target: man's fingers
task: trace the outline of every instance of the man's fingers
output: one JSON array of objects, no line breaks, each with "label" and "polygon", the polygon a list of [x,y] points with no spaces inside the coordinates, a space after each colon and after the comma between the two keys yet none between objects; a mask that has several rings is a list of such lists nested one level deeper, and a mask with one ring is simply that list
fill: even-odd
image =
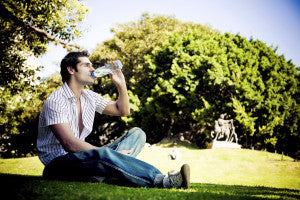
[{"label": "man's fingers", "polygon": [[130,155],[132,153],[133,149],[133,148],[129,150],[121,150],[117,152],[124,154],[125,155]]}]

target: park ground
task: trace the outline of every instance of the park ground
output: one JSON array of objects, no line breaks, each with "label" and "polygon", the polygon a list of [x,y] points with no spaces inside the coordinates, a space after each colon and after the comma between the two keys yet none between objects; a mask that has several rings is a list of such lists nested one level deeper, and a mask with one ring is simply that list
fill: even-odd
[{"label": "park ground", "polygon": [[189,164],[191,168],[191,186],[188,190],[180,189],[138,188],[112,185],[101,183],[71,182],[61,181],[46,181],[41,178],[43,166],[37,157],[10,159],[0,159],[0,172],[1,182],[6,184],[1,187],[3,199],[300,199],[300,162],[296,162],[290,157],[278,154],[261,151],[242,149],[212,149],[202,150],[184,147],[179,146],[180,156],[179,160],[168,160],[168,153],[172,148],[154,145],[143,149],[138,158],[154,165],[165,174],[172,169],[179,170],[181,165],[185,163]]}]

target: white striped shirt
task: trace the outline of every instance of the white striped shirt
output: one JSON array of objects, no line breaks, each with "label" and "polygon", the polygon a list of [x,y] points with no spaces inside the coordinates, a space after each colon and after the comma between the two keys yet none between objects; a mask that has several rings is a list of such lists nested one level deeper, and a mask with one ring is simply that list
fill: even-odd
[{"label": "white striped shirt", "polygon": [[66,82],[64,85],[56,91],[51,94],[46,100],[44,104],[40,115],[39,122],[39,128],[37,142],[38,156],[42,163],[46,165],[52,160],[57,157],[67,154],[67,153],[62,146],[59,141],[52,132],[49,126],[51,125],[63,123],[68,123],[74,134],[76,138],[83,140],[91,133],[94,121],[95,111],[102,113],[106,106],[109,100],[104,98],[98,94],[90,90],[84,89],[80,97],[82,114],[82,119],[84,127],[81,134],[79,134],[78,115],[76,104],[76,99],[72,91],[68,86]]}]

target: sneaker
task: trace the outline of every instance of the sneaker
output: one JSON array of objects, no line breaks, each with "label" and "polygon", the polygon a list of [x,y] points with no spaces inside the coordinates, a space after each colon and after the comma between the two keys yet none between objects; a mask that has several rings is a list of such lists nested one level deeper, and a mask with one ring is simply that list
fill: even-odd
[{"label": "sneaker", "polygon": [[185,189],[189,188],[190,178],[190,168],[188,164],[184,164],[179,172],[172,171],[168,172],[168,180],[171,188],[185,188]]}]

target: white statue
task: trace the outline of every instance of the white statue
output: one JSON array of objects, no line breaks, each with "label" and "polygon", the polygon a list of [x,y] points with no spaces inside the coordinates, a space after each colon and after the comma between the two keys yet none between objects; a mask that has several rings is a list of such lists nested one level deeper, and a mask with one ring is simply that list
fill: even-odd
[{"label": "white statue", "polygon": [[235,143],[239,142],[238,141],[237,135],[235,132],[235,128],[233,124],[233,120],[226,120],[224,119],[226,114],[221,114],[219,119],[215,121],[214,131],[211,132],[211,136],[215,139],[213,140],[223,140],[227,142],[233,142],[235,139]]}]

